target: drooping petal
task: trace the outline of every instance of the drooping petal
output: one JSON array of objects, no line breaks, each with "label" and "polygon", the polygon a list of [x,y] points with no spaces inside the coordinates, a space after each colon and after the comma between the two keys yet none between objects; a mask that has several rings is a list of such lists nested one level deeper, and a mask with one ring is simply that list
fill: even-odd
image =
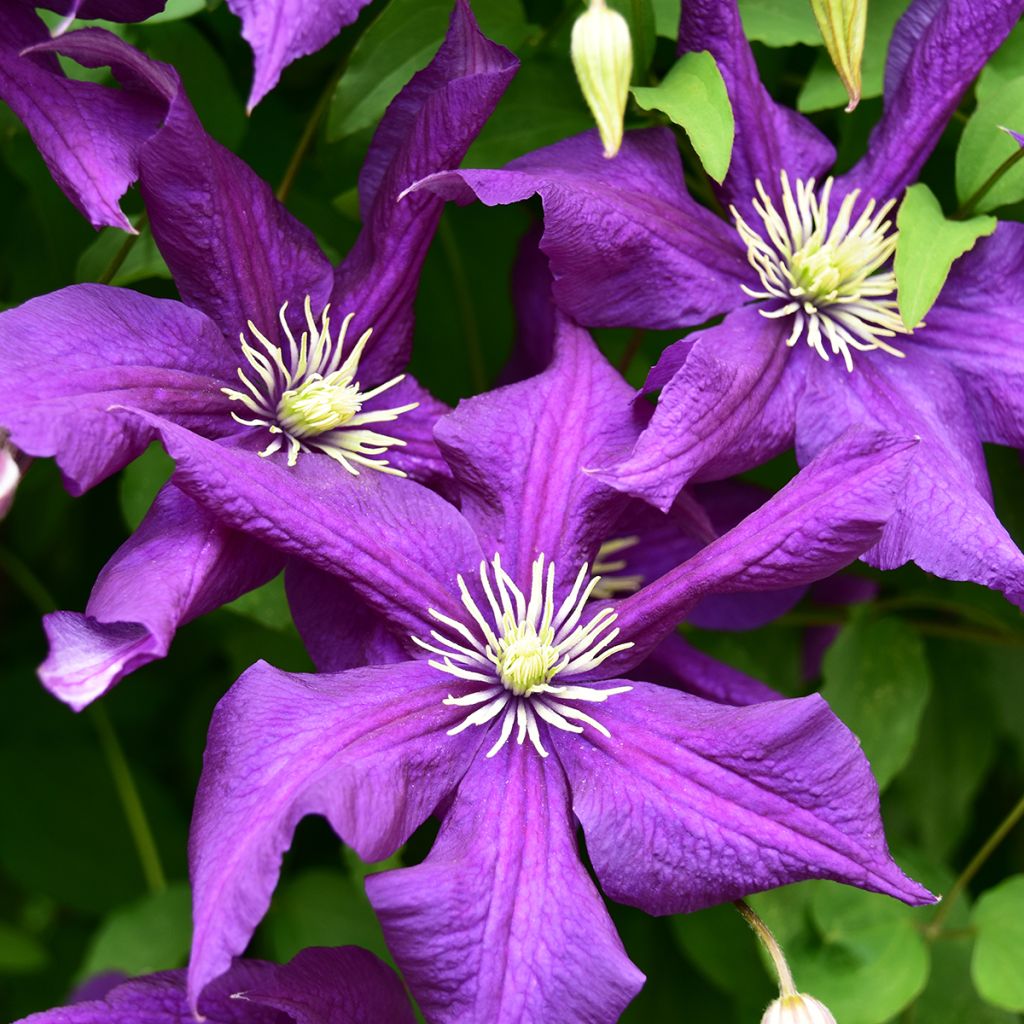
[{"label": "drooping petal", "polygon": [[671,687],[717,703],[740,706],[781,699],[781,695],[759,681],[695,648],[677,633],[669,633],[640,665],[629,672],[629,677],[658,685]]},{"label": "drooping petal", "polygon": [[739,286],[752,278],[737,232],[687,196],[678,149],[667,129],[627,132],[620,153],[612,160],[605,159],[596,131],[572,138],[521,157],[500,170],[465,170],[436,175],[417,183],[416,190],[426,189],[463,205],[477,198],[486,205],[507,205],[539,194],[544,205],[545,224],[541,247],[550,260],[556,303],[576,320],[589,326],[626,326],[663,329],[691,326],[726,312],[746,300]]},{"label": "drooping petal", "polygon": [[223,698],[214,713],[193,817],[190,851],[194,922],[188,993],[193,1006],[206,984],[228,968],[231,957],[244,949],[270,901],[285,850],[300,819],[309,814],[324,815],[341,838],[367,860],[379,860],[393,853],[458,783],[480,741],[478,730],[469,729],[454,737],[445,735],[462,710],[445,706],[446,680],[422,661],[317,676],[284,673],[260,662],[247,671]]},{"label": "drooping petal", "polygon": [[49,692],[79,711],[140,667],[165,656],[178,627],[215,609],[271,579],[282,568],[282,556],[252,538],[224,527],[209,513],[172,485],[165,486],[137,530],[112,558],[98,576],[84,614],[59,610],[43,618],[51,650],[39,670],[40,679]]},{"label": "drooping petal", "polygon": [[322,570],[347,580],[399,633],[424,635],[437,626],[428,609],[459,617],[463,612],[455,576],[475,572],[484,556],[474,533],[455,507],[419,484],[367,470],[355,478],[329,459],[300,458],[293,468],[206,440],[165,420],[127,411],[120,415],[137,418],[160,437],[178,466],[173,481],[226,525],[250,534],[286,554],[295,555]]},{"label": "drooping petal", "polygon": [[899,197],[905,187],[914,181],[971,82],[1024,13],[1024,0],[915,0],[895,28],[886,73],[883,116],[872,132],[866,156],[837,183],[837,196],[858,187],[881,200]]},{"label": "drooping petal", "polygon": [[366,884],[387,940],[426,1018],[435,1024],[468,1024],[482,1020],[494,1024],[545,1024],[554,1020],[609,1024],[615,1021],[643,983],[643,975],[630,963],[599,896],[578,857],[564,773],[554,757],[543,762],[532,748],[508,744],[490,761],[479,756],[464,778],[428,858],[416,867],[370,876]]},{"label": "drooping petal", "polygon": [[[209,986],[199,1003],[200,1018],[212,1024],[282,1024],[285,1019],[293,1024],[410,1024],[415,1019],[399,979],[389,967],[365,949],[350,947],[304,949],[285,965],[253,960],[235,960],[228,971]],[[157,973],[123,981],[97,998],[29,1016],[18,1024],[193,1024],[196,1020],[186,998],[186,972],[182,970]]]},{"label": "drooping petal", "polygon": [[634,409],[634,393],[603,355],[585,331],[559,315],[555,358],[549,368],[539,375],[461,402],[457,410],[437,423],[436,438],[457,479],[462,513],[473,527],[485,551],[500,551],[507,570],[514,578],[526,578],[533,560],[542,552],[555,562],[556,568],[572,577],[609,533],[626,500],[582,470],[588,465],[603,462],[629,450],[643,423]]},{"label": "drooping petal", "polygon": [[294,60],[318,51],[335,37],[344,27],[353,23],[370,0],[326,0],[313,4],[298,0],[228,0],[228,8],[242,20],[242,34],[254,52],[254,77],[247,108],[250,112],[277,83],[284,68]]},{"label": "drooping petal", "polygon": [[636,644],[629,652],[616,655],[602,666],[603,674],[625,671],[639,663],[688,613],[699,599],[709,594],[781,589],[804,585],[835,573],[874,544],[902,499],[902,490],[915,444],[912,438],[851,429],[823,451],[776,495],[729,532],[702,549],[697,555],[616,605],[622,637]]},{"label": "drooping petal", "polygon": [[1024,225],[1002,221],[992,236],[981,240],[955,264],[937,304],[928,312],[926,327],[916,330],[914,336],[927,351],[938,356],[954,371],[968,399],[981,440],[1024,448],[1024,282],[1016,269],[1024,264]]},{"label": "drooping petal", "polygon": [[605,463],[598,474],[606,483],[666,510],[688,480],[721,478],[752,467],[785,450],[792,443],[797,393],[800,386],[800,367],[789,363],[805,354],[793,352],[784,344],[788,326],[780,321],[766,319],[753,307],[743,307],[730,314],[723,323],[692,337],[685,361],[662,391],[655,414],[630,456],[616,465]]},{"label": "drooping petal", "polygon": [[919,904],[935,901],[928,891],[904,875],[888,853],[879,812],[878,789],[858,741],[818,696],[734,708],[642,682],[601,708],[610,739],[594,731],[557,742],[569,778],[574,810],[583,825],[590,857],[603,888],[611,897],[655,914],[688,912],[784,884],[810,878],[829,878]]},{"label": "drooping petal", "polygon": [[726,202],[735,204],[743,211],[755,195],[754,184],[759,178],[771,195],[777,191],[781,171],[786,169],[792,178],[818,177],[835,161],[835,150],[829,141],[803,116],[773,100],[763,85],[748,41],[744,33],[736,0],[686,0],[682,6],[678,52],[708,51],[714,56],[727,86],[735,120],[735,138],[729,170],[720,193]]},{"label": "drooping petal", "polygon": [[378,127],[360,175],[359,192],[364,228],[355,246],[337,270],[332,300],[339,311],[356,313],[352,328],[360,332],[372,326],[376,339],[366,355],[366,364],[377,376],[387,376],[407,364],[412,332],[412,308],[422,263],[441,216],[443,201],[431,195],[400,196],[419,177],[457,167],[519,67],[514,54],[487,39],[479,30],[467,0],[456,0],[445,41],[429,65],[415,75],[395,98]]},{"label": "drooping petal", "polygon": [[214,324],[200,313],[179,303],[100,285],[75,285],[27,302],[0,315],[0,421],[20,449],[33,456],[55,456],[71,492],[80,493],[133,460],[145,446],[148,432],[141,424],[126,422],[109,413],[110,406],[130,405],[161,414],[209,437],[238,431],[221,388],[233,375],[233,358]]},{"label": "drooping petal", "polygon": [[836,374],[817,373],[802,399],[798,421],[798,459],[812,457],[846,422],[874,425],[893,436],[910,432],[921,438],[894,515],[865,559],[881,568],[893,568],[912,560],[927,571],[947,579],[970,580],[1003,592],[1013,603],[1024,604],[1024,557],[994,512],[982,449],[966,398],[954,375],[922,345],[915,344],[905,359],[864,360],[864,366],[848,378],[835,382]]}]

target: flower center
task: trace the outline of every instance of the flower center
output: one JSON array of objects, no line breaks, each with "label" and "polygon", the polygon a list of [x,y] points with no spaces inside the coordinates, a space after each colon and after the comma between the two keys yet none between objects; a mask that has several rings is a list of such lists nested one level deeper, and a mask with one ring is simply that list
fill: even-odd
[{"label": "flower center", "polygon": [[767,318],[793,317],[793,327],[786,344],[792,348],[802,337],[826,362],[831,354],[841,356],[848,371],[853,369],[852,350],[867,351],[879,349],[900,358],[904,354],[883,339],[913,333],[902,321],[894,295],[897,283],[891,269],[883,270],[895,251],[898,235],[887,218],[895,203],[893,199],[879,206],[870,199],[855,222],[852,217],[860,190],[847,194],[830,224],[829,202],[834,179],[828,177],[817,197],[814,179],[796,181],[794,190],[785,171],[781,173],[782,213],[776,207],[759,179],[756,183],[758,195],[751,203],[763,223],[762,234],[750,226],[733,206],[731,212],[747,249],[748,261],[762,279],[763,291],[741,286],[755,300],[783,300],[780,307],[759,310]]},{"label": "flower center", "polygon": [[528,738],[541,756],[546,757],[538,720],[563,731],[581,733],[585,723],[608,737],[606,728],[569,702],[601,702],[632,689],[629,685],[602,689],[580,684],[553,684],[554,677],[580,675],[596,668],[611,656],[634,646],[632,642],[613,644],[620,631],[612,627],[617,615],[606,607],[582,625],[584,607],[599,584],[600,577],[589,578],[589,565],[583,564],[568,595],[557,607],[554,598],[555,566],[541,555],[533,562],[529,595],[518,588],[502,567],[497,553],[490,564],[482,561],[478,575],[487,606],[482,611],[462,576],[457,577],[461,598],[470,619],[460,622],[430,608],[430,615],[447,628],[446,633],[431,631],[432,644],[412,636],[413,641],[442,660],[430,660],[428,664],[459,680],[479,685],[472,692],[456,697],[449,694],[444,705],[477,708],[448,732],[452,736],[471,726],[482,726],[502,716],[498,738],[486,756],[493,757],[507,742],[518,725],[517,744]]},{"label": "flower center", "polygon": [[391,447],[404,445],[406,441],[380,433],[370,425],[392,421],[419,404],[413,403],[398,407],[364,411],[365,404],[405,379],[402,374],[373,389],[364,391],[356,377],[360,359],[372,332],[367,329],[345,357],[344,346],[347,330],[354,314],[346,315],[336,341],[331,336],[328,306],[324,308],[319,324],[313,317],[309,296],[304,304],[307,327],[297,342],[286,318],[288,302],[281,307],[278,319],[285,344],[279,347],[267,339],[250,320],[248,327],[259,348],[241,335],[241,347],[250,369],[237,371],[245,390],[221,389],[231,401],[241,403],[253,416],[245,418],[232,411],[232,417],[242,425],[266,429],[273,437],[261,456],[267,457],[287,446],[287,465],[294,466],[300,452],[319,451],[334,459],[355,476],[363,466],[394,475],[406,475],[379,457]]}]

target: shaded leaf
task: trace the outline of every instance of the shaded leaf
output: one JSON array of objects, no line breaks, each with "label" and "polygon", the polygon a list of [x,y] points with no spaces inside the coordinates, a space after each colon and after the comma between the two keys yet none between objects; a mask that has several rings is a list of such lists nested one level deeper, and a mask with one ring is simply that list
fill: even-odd
[{"label": "shaded leaf", "polygon": [[0,974],[15,974],[36,972],[46,966],[48,959],[47,951],[35,937],[9,924],[0,922]]},{"label": "shaded leaf", "polygon": [[119,480],[119,498],[122,514],[129,528],[133,530],[138,527],[159,491],[172,475],[174,468],[174,462],[159,443],[154,442],[135,460],[124,469]]},{"label": "shaded leaf", "polygon": [[[1021,152],[1020,144],[1002,128],[1024,131],[1024,75],[1015,78],[1000,80],[998,86],[980,94],[978,105],[965,126],[956,152],[956,188],[959,201],[966,204],[1006,160]],[[1020,161],[1005,173],[974,207],[977,212],[986,212],[1024,199],[1024,161]]]}]

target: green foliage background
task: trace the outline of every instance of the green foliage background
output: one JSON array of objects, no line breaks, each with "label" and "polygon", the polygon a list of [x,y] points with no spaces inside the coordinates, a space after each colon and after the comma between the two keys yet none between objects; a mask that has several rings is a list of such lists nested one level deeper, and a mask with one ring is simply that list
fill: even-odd
[{"label": "green foliage background", "polygon": [[[219,694],[258,656],[292,670],[312,667],[289,622],[279,581],[182,630],[168,660],[143,669],[94,709],[76,716],[40,690],[33,671],[46,652],[38,615],[53,607],[82,608],[96,572],[141,516],[170,465],[155,449],[121,475],[77,501],[67,497],[52,464],[34,463],[0,532],[0,1020],[60,1003],[75,984],[101,969],[147,972],[184,963],[189,931],[185,841],[207,722]],[[910,568],[883,575],[854,566],[878,585],[876,600],[853,608],[806,601],[784,619],[754,634],[689,633],[700,646],[794,696],[819,687],[860,738],[883,789],[883,810],[893,850],[906,870],[945,893],[1024,793],[1024,626],[1018,611],[982,588],[933,580]],[[334,256],[347,250],[359,229],[353,188],[370,136],[391,95],[432,55],[446,26],[450,0],[377,0],[329,48],[292,66],[250,119],[243,114],[251,64],[236,21],[217,0],[172,0],[168,16],[118,30],[148,53],[176,64],[207,127],[270,181],[288,187],[288,204]],[[995,846],[967,887],[939,908],[916,909],[829,883],[796,885],[751,900],[784,942],[799,986],[830,1004],[840,1024],[1010,1024],[1024,1008],[1024,827]],[[422,277],[413,371],[450,403],[494,384],[516,331],[507,286],[517,242],[540,210],[526,204],[515,209],[448,208]],[[73,283],[106,278],[159,296],[175,292],[148,235],[127,249],[119,231],[92,232],[54,185],[21,124],[0,105],[0,306]],[[773,982],[748,930],[730,907],[664,920],[612,907],[627,949],[650,980],[623,1020],[635,1022],[754,1022],[773,994]],[[474,0],[483,28],[521,55],[523,68],[466,163],[491,166],[590,126],[568,61],[568,33],[579,5],[565,0]],[[865,99],[853,114],[841,113],[845,99],[803,0],[744,0],[743,13],[766,82],[776,97],[808,113],[838,144],[841,170],[857,159],[878,116],[886,40],[905,3],[872,0],[864,67]],[[252,954],[284,960],[306,945],[359,943],[387,955],[360,883],[366,870],[317,819],[301,826],[270,913],[253,941]],[[1018,28],[962,103],[923,176],[948,217],[1014,149],[996,125],[1024,128],[1024,33]],[[677,0],[620,0],[637,38],[637,85],[654,87],[673,66]],[[989,450],[998,511],[1019,542],[1024,542],[1024,475],[1018,453]],[[668,337],[608,330],[597,334],[606,352],[638,385]],[[1022,162],[971,211],[1020,219],[1024,194]],[[805,648],[824,626],[838,631],[818,677],[804,674]],[[697,196],[710,197],[706,176],[680,132],[690,185]],[[789,456],[750,475],[771,488],[783,483],[795,467]],[[400,855],[413,864],[430,846],[429,826]],[[630,124],[668,119],[633,104]],[[126,208],[142,214],[134,194]]]}]

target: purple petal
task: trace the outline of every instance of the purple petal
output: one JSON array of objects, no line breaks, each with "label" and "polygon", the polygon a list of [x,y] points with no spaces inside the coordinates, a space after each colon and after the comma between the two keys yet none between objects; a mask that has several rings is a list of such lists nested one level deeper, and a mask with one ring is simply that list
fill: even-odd
[{"label": "purple petal", "polygon": [[162,114],[160,103],[135,88],[131,77],[113,69],[124,89],[116,89],[66,78],[53,55],[42,53],[20,55],[25,48],[49,42],[47,30],[30,6],[6,3],[0,23],[0,95],[24,123],[58,185],[94,227],[112,226],[134,231],[119,206],[119,199],[138,175],[138,148],[158,127]]},{"label": "purple petal", "polygon": [[725,201],[744,208],[755,195],[754,182],[760,179],[770,194],[777,192],[781,171],[785,169],[792,178],[817,177],[834,163],[835,151],[831,143],[803,116],[774,102],[762,84],[754,57],[744,33],[736,0],[687,0],[683,3],[679,39],[679,53],[707,50],[715,57],[727,87],[735,119],[735,138],[729,170],[720,193]]},{"label": "purple petal", "polygon": [[588,852],[603,888],[611,897],[655,914],[688,912],[784,884],[810,878],[828,878],[891,895],[913,904],[935,902],[929,891],[907,878],[891,859],[883,835],[876,784],[858,741],[818,696],[733,708],[641,682],[607,704],[602,719],[613,737],[608,740],[595,731],[558,743],[559,755],[569,776],[574,811],[584,827]]},{"label": "purple petal", "polygon": [[[475,535],[457,510],[434,493],[413,482],[368,471],[355,478],[329,459],[300,459],[293,468],[203,439],[164,420],[137,414],[137,418],[159,434],[178,467],[173,481],[226,525],[253,535],[280,551],[303,558],[313,566],[347,580],[401,634],[425,635],[437,624],[429,614],[429,608],[460,617],[464,610],[459,600],[455,576],[475,572],[483,556]],[[410,531],[409,523],[418,523],[417,531]]]},{"label": "purple petal", "polygon": [[417,403],[417,407],[402,414],[397,426],[391,428],[392,435],[400,437],[404,444],[390,449],[388,457],[389,463],[413,479],[444,493],[451,480],[451,472],[435,441],[434,431],[439,419],[452,412],[450,407],[436,398],[412,377],[407,374],[402,381],[388,390],[386,394],[387,407],[400,407]]},{"label": "purple petal", "polygon": [[634,392],[600,352],[586,332],[559,315],[555,360],[543,374],[461,402],[457,411],[439,421],[435,434],[458,483],[462,513],[473,527],[487,556],[499,550],[507,570],[515,578],[527,578],[533,559],[543,552],[571,580],[609,534],[626,500],[581,470],[589,464],[604,462],[630,449],[642,424],[633,411]]},{"label": "purple petal", "polygon": [[628,132],[615,160],[606,160],[595,131],[568,139],[515,160],[502,170],[467,170],[432,176],[414,186],[464,204],[476,198],[487,205],[504,205],[540,195],[544,205],[545,225],[541,246],[550,261],[557,304],[579,322],[592,326],[627,326],[664,329],[693,325],[730,310],[745,300],[740,286],[752,277],[737,233],[689,197],[685,188],[678,149],[668,129]]},{"label": "purple petal", "polygon": [[1024,0],[915,0],[895,28],[886,75],[883,117],[872,132],[865,158],[840,179],[838,195],[857,187],[881,199],[897,198],[916,177],[971,82],[1017,22],[1024,10]]},{"label": "purple petal", "polygon": [[789,365],[796,355],[784,344],[788,325],[762,317],[755,307],[743,307],[730,314],[723,323],[685,340],[690,347],[685,362],[663,390],[652,421],[627,459],[599,472],[599,478],[666,511],[683,486],[693,478],[716,479],[750,468],[785,450],[792,443],[797,391],[800,385],[799,364]]},{"label": "purple petal", "polygon": [[320,672],[337,672],[364,666],[396,663],[407,659],[406,645],[388,628],[386,620],[369,606],[350,585],[337,577],[317,570],[298,560],[292,560],[286,570],[285,581],[291,613],[306,649]]},{"label": "purple petal", "polygon": [[622,672],[637,664],[708,593],[735,593],[802,586],[835,573],[876,542],[899,502],[914,444],[913,440],[852,429],[827,448],[775,496],[737,526],[683,564],[617,604],[618,621],[623,637],[636,643],[633,649],[606,662],[602,669]]},{"label": "purple petal", "polygon": [[284,68],[297,58],[316,52],[337,36],[342,29],[355,21],[369,0],[326,0],[313,4],[300,0],[228,0],[228,8],[242,20],[242,34],[254,51],[254,77],[247,108],[250,113],[260,101],[277,83]]},{"label": "purple petal", "polygon": [[1024,350],[1020,344],[1024,333],[1024,282],[1017,269],[1024,264],[1024,225],[1001,221],[994,235],[980,241],[956,263],[937,303],[928,314],[926,326],[913,335],[927,351],[939,356],[954,371],[968,399],[980,438],[986,441],[1024,448]]},{"label": "purple petal", "polygon": [[800,406],[798,429],[798,458],[812,456],[846,422],[877,425],[891,436],[911,431],[921,440],[894,515],[865,559],[878,567],[893,568],[912,560],[925,570],[946,579],[969,580],[999,590],[1018,605],[1024,603],[1024,557],[994,513],[982,449],[965,395],[953,374],[923,347],[906,345],[907,359],[864,360],[852,376],[817,372]]},{"label": "purple petal", "polygon": [[232,376],[235,362],[214,324],[202,314],[176,302],[98,285],[77,285],[32,300],[0,315],[0,419],[18,448],[34,456],[56,456],[71,493],[80,493],[133,460],[147,444],[148,430],[109,413],[110,406],[130,405],[155,412],[211,437],[237,431],[220,386]]},{"label": "purple petal", "polygon": [[536,224],[530,228],[521,241],[512,273],[512,291],[516,322],[516,334],[513,350],[498,382],[502,384],[514,383],[546,370],[553,358],[556,339],[556,308],[552,294],[553,280],[548,260],[539,247],[543,226]]},{"label": "purple petal", "polygon": [[578,857],[564,774],[555,757],[543,762],[531,748],[508,744],[491,761],[479,757],[465,777],[428,858],[418,866],[368,877],[367,891],[380,918],[387,941],[427,1019],[438,1024],[477,1020],[497,1024],[540,1024],[552,1021],[585,1021],[589,1024],[613,1024],[643,983],[643,976],[629,961],[600,898]]},{"label": "purple petal", "polygon": [[445,707],[446,681],[423,661],[318,676],[283,673],[262,662],[247,671],[220,702],[213,715],[193,819],[190,852],[194,910],[194,930],[188,989],[193,1003],[208,982],[228,968],[231,956],[243,950],[266,910],[295,827],[308,814],[324,815],[341,838],[368,861],[388,857],[456,786],[481,739],[473,729],[451,738],[444,733],[458,719],[461,709]]},{"label": "purple petal", "polygon": [[678,633],[671,633],[663,639],[644,661],[629,673],[629,677],[680,690],[719,703],[740,706],[782,699],[780,695],[763,683],[691,646]]},{"label": "purple petal", "polygon": [[[199,1002],[200,1017],[213,1024],[282,1024],[282,1012],[292,1024],[410,1024],[415,1019],[399,979],[390,968],[368,951],[352,946],[331,949],[321,948],[305,949],[285,965],[253,960],[236,960],[225,974],[210,985]],[[105,992],[102,998],[29,1016],[18,1024],[193,1024],[196,1020],[185,996],[186,971],[168,971],[128,980]]]},{"label": "purple petal", "polygon": [[222,527],[213,516],[171,485],[164,487],[139,527],[102,570],[94,586],[84,614],[61,611],[43,617],[51,649],[38,674],[49,691],[76,710],[82,709],[140,667],[165,656],[178,627],[271,580],[281,569],[282,557],[253,539]]},{"label": "purple petal", "polygon": [[365,227],[353,249],[337,271],[332,300],[341,311],[355,312],[354,331],[374,327],[377,347],[367,353],[367,365],[383,376],[406,364],[412,335],[412,310],[421,266],[443,209],[443,201],[427,194],[400,198],[404,190],[421,176],[457,167],[519,67],[513,53],[490,41],[481,33],[466,0],[457,0],[445,40],[430,64],[415,75],[391,103],[374,137],[359,179],[360,206]]},{"label": "purple petal", "polygon": [[137,22],[142,21],[163,10],[167,0],[48,0],[36,5],[70,17],[88,20],[101,19],[122,22]]}]

